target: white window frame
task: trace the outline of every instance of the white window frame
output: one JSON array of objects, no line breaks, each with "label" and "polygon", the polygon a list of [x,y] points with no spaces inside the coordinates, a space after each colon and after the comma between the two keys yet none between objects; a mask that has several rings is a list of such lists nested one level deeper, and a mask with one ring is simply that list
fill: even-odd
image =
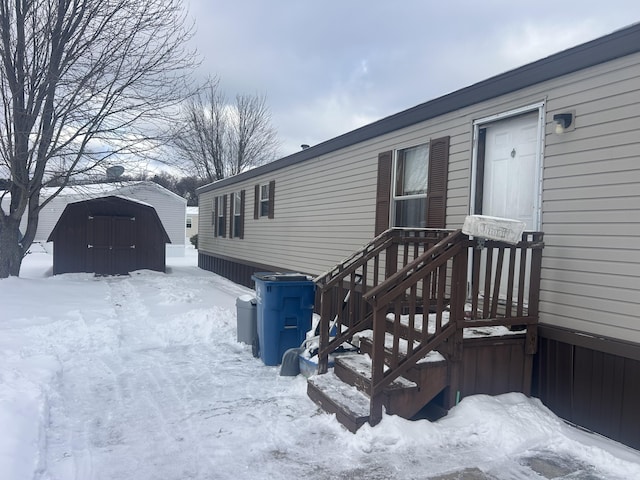
[{"label": "white window frame", "polygon": [[221,195],[217,197],[217,206],[218,210],[217,227],[218,237],[226,236],[225,214],[224,201],[225,195]]},{"label": "white window frame", "polygon": [[[260,210],[259,213],[259,217],[268,217],[270,208],[269,201],[270,192],[269,189],[269,183],[260,185],[260,197],[259,206]],[[263,205],[267,204],[266,213],[264,210]],[[264,196],[266,191],[266,197]]]},{"label": "white window frame", "polygon": [[232,214],[233,218],[233,230],[232,235],[234,238],[239,236],[239,230],[240,230],[237,226],[236,220],[241,217],[241,192],[235,192],[231,195],[233,195],[233,210]]},{"label": "white window frame", "polygon": [[[396,228],[415,228],[413,227],[398,227],[395,225],[396,221],[396,208],[398,200],[427,199],[427,189],[426,182],[428,182],[428,162],[430,145],[428,141],[427,142],[398,149],[394,151],[394,154],[392,168],[391,200],[389,226]],[[419,148],[420,147],[426,147],[427,151],[427,178],[425,184],[425,190],[423,194],[403,195],[397,195],[397,185],[398,163],[400,160],[402,154],[406,151]]]}]

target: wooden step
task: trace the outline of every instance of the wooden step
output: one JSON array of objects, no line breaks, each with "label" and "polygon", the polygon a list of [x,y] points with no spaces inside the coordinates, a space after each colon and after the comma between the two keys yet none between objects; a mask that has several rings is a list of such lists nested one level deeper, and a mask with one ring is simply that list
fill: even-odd
[{"label": "wooden step", "polygon": [[[419,384],[420,384],[422,376],[418,371],[424,369],[429,369],[435,367],[446,367],[447,361],[445,357],[438,351],[431,351],[423,359],[419,361],[417,365],[405,373],[404,377]],[[361,353],[371,355],[373,348],[373,330],[366,330],[358,334],[359,340],[359,349]],[[385,335],[385,362],[389,364],[393,355],[392,351],[393,345],[393,336],[387,332]],[[399,344],[399,354],[401,358],[405,357],[407,353],[407,346],[408,342],[404,339],[400,339]],[[418,348],[418,343],[414,341],[414,348]]]},{"label": "wooden step", "polygon": [[[356,354],[354,355],[343,355],[335,358],[334,373],[343,381],[348,384],[356,387],[367,395],[371,388],[371,373],[372,365],[369,355]],[[389,391],[396,390],[417,390],[417,384],[403,377],[399,377],[388,386]]]},{"label": "wooden step", "polygon": [[[387,413],[398,415],[404,418],[411,418],[448,385],[448,363],[442,359],[437,361],[424,362],[406,372],[412,376],[411,380],[405,375],[395,380],[383,390],[383,404]],[[345,382],[355,386],[367,394],[371,389],[371,358],[367,355],[339,357],[336,361],[334,370],[336,375]]]},{"label": "wooden step", "polygon": [[307,393],[309,397],[325,411],[336,415],[337,420],[350,431],[354,433],[365,423],[369,420],[370,406],[370,402],[369,397],[355,387],[347,384],[346,384],[331,371],[322,375],[315,375],[310,377],[307,382]]},{"label": "wooden step", "polygon": [[[436,314],[432,312],[425,317],[423,314],[417,313],[414,318],[413,334],[414,338],[422,333],[423,328],[426,327],[431,334],[435,333],[436,323]],[[409,320],[408,315],[402,315],[400,321],[397,326],[399,336],[402,338],[408,338],[409,332]],[[393,333],[396,328],[394,313],[388,313],[385,319],[385,328],[388,333]],[[449,323],[449,311],[446,310],[442,312],[442,318],[441,322],[443,327]]]}]

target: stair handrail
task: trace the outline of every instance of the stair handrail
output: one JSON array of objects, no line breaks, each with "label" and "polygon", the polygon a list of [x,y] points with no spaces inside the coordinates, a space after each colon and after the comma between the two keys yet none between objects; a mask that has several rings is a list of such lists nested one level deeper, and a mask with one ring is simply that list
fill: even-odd
[{"label": "stair handrail", "polygon": [[333,338],[329,337],[330,324],[337,312],[332,312],[329,299],[330,289],[340,286],[344,282],[349,282],[348,295],[352,295],[356,289],[363,294],[371,287],[377,286],[378,278],[374,278],[374,284],[368,284],[367,279],[361,282],[354,281],[354,276],[358,269],[366,268],[369,262],[373,260],[377,261],[384,252],[387,264],[384,268],[385,276],[396,271],[397,263],[397,246],[405,243],[404,262],[408,261],[409,245],[414,244],[414,254],[418,254],[419,245],[423,245],[425,249],[433,242],[450,233],[448,230],[417,228],[391,228],[376,237],[367,244],[328,271],[320,275],[314,279],[320,304],[319,347],[318,351],[319,373],[326,373],[328,366],[328,355],[345,342],[349,342],[356,333],[370,327],[372,314],[361,310],[357,319],[346,329],[337,331]]},{"label": "stair handrail", "polygon": [[[373,319],[373,338],[372,365],[370,391],[370,424],[375,425],[382,417],[383,389],[415,365],[430,352],[455,335],[458,330],[458,323],[463,314],[464,298],[466,279],[466,258],[468,238],[461,230],[456,230],[373,289],[364,294],[365,300],[372,304],[374,310]],[[437,330],[434,335],[430,336],[408,355],[394,367],[389,367],[385,372],[385,361],[384,356],[387,306],[414,285],[444,265],[453,258],[454,263],[451,281],[454,286],[452,293],[449,323]],[[438,298],[439,304],[444,299]]]},{"label": "stair handrail", "polygon": [[334,266],[329,270],[319,275],[313,279],[318,288],[323,289],[329,288],[336,283],[350,274],[351,271],[363,262],[373,257],[378,250],[383,246],[392,241],[394,232],[397,229],[390,228],[381,233],[369,242]]}]

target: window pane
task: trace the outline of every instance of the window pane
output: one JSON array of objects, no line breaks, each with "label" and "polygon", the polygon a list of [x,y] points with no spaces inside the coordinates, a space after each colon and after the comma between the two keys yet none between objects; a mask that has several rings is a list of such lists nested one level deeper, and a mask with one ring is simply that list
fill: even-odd
[{"label": "window pane", "polygon": [[239,216],[234,216],[233,227],[233,236],[235,237],[239,237],[240,235],[240,223],[241,217]]},{"label": "window pane", "polygon": [[425,194],[427,189],[428,145],[422,145],[400,151],[398,156],[396,176],[396,196]]},{"label": "window pane", "polygon": [[269,202],[267,201],[261,201],[260,206],[260,215],[263,216],[268,216],[269,212]]},{"label": "window pane", "polygon": [[396,200],[395,205],[395,219],[394,226],[399,227],[403,227],[426,228],[426,206],[427,202],[426,198],[420,198],[400,200]]},{"label": "window pane", "polygon": [[266,184],[261,186],[261,197],[260,195],[261,200],[268,200],[269,196],[269,188],[268,184]]}]

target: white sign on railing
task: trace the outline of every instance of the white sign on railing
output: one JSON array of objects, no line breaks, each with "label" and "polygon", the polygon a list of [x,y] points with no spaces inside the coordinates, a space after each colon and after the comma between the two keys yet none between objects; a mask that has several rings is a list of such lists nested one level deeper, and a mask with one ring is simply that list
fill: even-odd
[{"label": "white sign on railing", "polygon": [[468,215],[465,219],[462,230],[463,233],[471,236],[504,242],[512,244],[516,244],[521,240],[525,227],[525,223],[521,221],[496,217],[480,215]]}]

